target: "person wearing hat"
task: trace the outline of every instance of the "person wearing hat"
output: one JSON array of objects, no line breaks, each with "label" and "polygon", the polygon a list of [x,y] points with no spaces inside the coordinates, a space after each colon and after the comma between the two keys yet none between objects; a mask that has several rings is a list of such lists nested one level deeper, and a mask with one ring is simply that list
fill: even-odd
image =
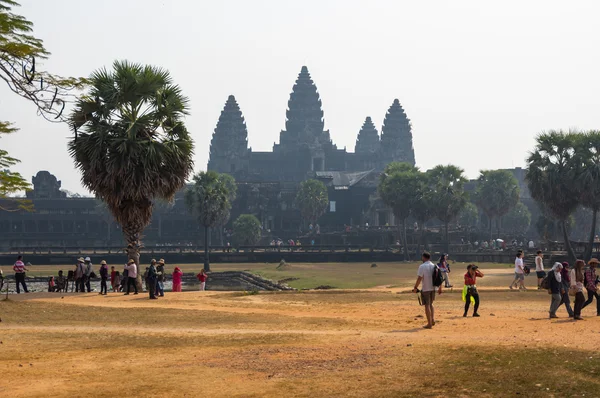
[{"label": "person wearing hat", "polygon": [[477,290],[476,281],[477,276],[481,278],[485,275],[479,270],[477,265],[471,264],[467,266],[467,272],[464,276],[464,280],[465,284],[463,290],[463,300],[465,304],[463,317],[467,317],[469,308],[472,301],[474,304],[474,308],[473,317],[479,317],[478,310],[480,302],[479,295]]},{"label": "person wearing hat", "polygon": [[596,267],[600,262],[597,258],[592,258],[588,263],[589,268],[586,270],[584,275],[585,279],[584,283],[588,293],[588,297],[582,308],[583,309],[588,305],[592,303],[593,299],[596,298],[597,310],[597,315],[600,316],[600,298],[598,294],[597,287],[598,282],[596,272]]},{"label": "person wearing hat", "polygon": [[90,257],[86,257],[84,261],[85,261],[85,284],[88,293],[91,292],[91,282],[90,282],[93,271],[91,259]]},{"label": "person wearing hat", "polygon": [[549,288],[548,290],[551,295],[551,300],[549,312],[549,318],[551,319],[558,318],[556,312],[560,305],[562,300],[562,276],[561,272],[563,268],[562,263],[556,262],[549,273],[548,278]]},{"label": "person wearing hat", "polygon": [[84,265],[85,261],[81,256],[77,261],[77,265],[76,265],[74,274],[75,284],[75,291],[78,292],[85,292],[85,269]]},{"label": "person wearing hat", "polygon": [[164,283],[165,271],[164,269],[165,265],[165,261],[164,259],[160,259],[156,268],[157,272],[157,277],[156,288],[155,292],[159,295],[157,296],[164,297]]},{"label": "person wearing hat", "polygon": [[147,276],[147,281],[149,296],[150,299],[157,299],[156,295],[155,294],[157,277],[156,264],[156,260],[152,258],[150,266],[148,267]]},{"label": "person wearing hat", "polygon": [[101,266],[99,271],[101,279],[101,290],[99,294],[103,295],[101,294],[107,295],[107,287],[108,273],[108,269],[107,262],[104,260],[101,261]]},{"label": "person wearing hat", "polygon": [[129,295],[130,293],[130,286],[133,285],[134,287],[134,294],[136,295],[138,294],[137,281],[137,265],[135,264],[135,260],[131,259],[130,259],[125,267],[126,270],[128,271],[127,288],[125,295]]}]

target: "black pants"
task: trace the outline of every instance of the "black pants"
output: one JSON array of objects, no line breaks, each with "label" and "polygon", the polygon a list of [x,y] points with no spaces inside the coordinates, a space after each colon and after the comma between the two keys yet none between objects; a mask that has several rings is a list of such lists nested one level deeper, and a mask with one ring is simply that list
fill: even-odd
[{"label": "black pants", "polygon": [[25,273],[15,273],[16,288],[17,294],[20,294],[20,286],[21,284],[25,293],[28,293],[28,290],[25,281]]},{"label": "black pants", "polygon": [[101,279],[101,290],[100,294],[107,294],[107,278],[103,277]]},{"label": "black pants", "polygon": [[593,302],[594,297],[596,298],[597,310],[597,314],[600,315],[600,297],[597,291],[593,291],[588,289],[588,297],[587,301],[583,305],[582,309]]},{"label": "black pants", "polygon": [[149,297],[151,298],[155,297],[156,287],[156,278],[148,278],[148,287]]},{"label": "black pants", "polygon": [[86,278],[82,277],[76,280],[76,287],[75,291],[78,292],[85,292],[85,279]]},{"label": "black pants", "polygon": [[569,295],[568,291],[568,287],[565,286],[565,291],[562,295],[561,304],[560,302],[559,307],[564,304],[567,311],[570,317],[574,317],[573,309],[571,308],[571,304]]},{"label": "black pants", "polygon": [[476,289],[474,288],[470,288],[467,290],[466,299],[464,312],[466,315],[468,311],[470,306],[471,301],[471,297],[475,298],[474,299],[474,314],[477,313],[479,307],[480,301],[479,295]]},{"label": "black pants", "polygon": [[85,281],[85,285],[87,289],[87,292],[91,292],[91,288],[90,277],[88,276],[86,276],[84,277]]},{"label": "black pants", "polygon": [[583,292],[577,292],[575,297],[574,310],[574,317],[580,317],[581,315],[581,311],[583,307],[585,302],[585,298]]},{"label": "black pants", "polygon": [[135,290],[135,294],[139,293],[138,292],[137,285],[137,279],[132,277],[128,277],[127,280],[127,289],[126,294],[129,294],[130,292],[130,286],[133,285]]}]

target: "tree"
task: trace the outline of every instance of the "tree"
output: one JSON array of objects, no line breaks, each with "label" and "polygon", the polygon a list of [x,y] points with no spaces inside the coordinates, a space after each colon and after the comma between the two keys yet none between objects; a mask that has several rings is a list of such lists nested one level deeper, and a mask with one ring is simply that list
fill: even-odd
[{"label": "tree", "polygon": [[467,203],[467,195],[464,191],[464,185],[466,181],[463,170],[458,167],[451,165],[444,166],[440,165],[428,171],[433,183],[433,198],[434,212],[437,218],[445,224],[445,240],[446,252],[449,252],[449,223],[456,218]]},{"label": "tree", "polygon": [[493,226],[493,220],[496,220],[498,238],[500,233],[500,219],[512,208],[518,203],[520,194],[518,181],[510,171],[504,170],[481,170],[474,197],[476,203],[488,217],[490,233],[490,239],[493,238],[492,230]]},{"label": "tree", "polygon": [[310,179],[301,183],[295,199],[296,205],[299,209],[303,218],[307,221],[314,224],[324,213],[329,202],[327,190],[326,186],[321,181]]},{"label": "tree", "polygon": [[[20,162],[19,160],[10,156],[7,151],[0,149],[0,199],[7,199],[3,202],[4,206],[0,205],[0,211],[32,210],[32,205],[30,201],[9,198],[10,195],[30,189],[30,184],[22,177],[20,173],[10,171],[10,167],[14,166]],[[10,123],[0,122],[0,134],[10,134],[18,131]]]},{"label": "tree", "polygon": [[458,220],[461,226],[466,227],[470,232],[471,228],[477,227],[479,219],[479,212],[477,206],[471,202],[467,202],[461,212],[459,213]]},{"label": "tree", "polygon": [[223,173],[218,175],[222,183],[228,191],[228,201],[229,205],[226,211],[222,213],[222,217],[218,220],[216,224],[219,228],[219,234],[222,246],[224,245],[223,232],[223,227],[228,223],[231,216],[231,208],[233,204],[237,197],[237,186],[234,177],[229,174]]},{"label": "tree", "polygon": [[577,176],[574,157],[576,140],[574,134],[557,131],[539,134],[536,140],[537,144],[527,159],[527,166],[526,179],[532,198],[538,202],[552,216],[560,221],[566,249],[572,260],[577,259],[569,240],[566,222],[578,206]]},{"label": "tree", "polygon": [[237,242],[243,245],[247,245],[251,246],[256,244],[260,241],[261,237],[261,225],[259,220],[254,215],[248,214],[241,214],[235,221],[233,225],[234,236]]},{"label": "tree", "polygon": [[[172,201],[174,194],[182,188],[193,167],[193,142],[183,122],[188,109],[188,99],[182,95],[180,88],[173,83],[168,71],[156,67],[130,63],[126,61],[115,61],[112,70],[100,69],[91,74],[89,92],[78,100],[70,119],[73,129],[79,130],[79,136],[69,141],[69,151],[82,175],[82,183],[101,200],[106,203],[109,210],[120,225],[127,244],[127,256],[139,265],[142,232],[151,220],[154,201],[158,199]],[[141,285],[141,271],[138,275],[138,281]]]},{"label": "tree", "polygon": [[64,111],[66,104],[75,100],[76,91],[83,88],[86,83],[86,79],[65,78],[57,76],[41,70],[39,61],[47,58],[50,54],[45,48],[42,40],[33,36],[33,24],[24,17],[13,13],[13,8],[20,6],[17,2],[10,0],[0,0],[0,79],[4,80],[11,91],[35,104],[39,114],[50,121],[64,121],[68,118]]},{"label": "tree", "polygon": [[510,232],[519,236],[524,236],[527,232],[531,224],[531,213],[526,205],[519,201],[502,219],[502,224],[503,228],[508,229]]},{"label": "tree", "polygon": [[406,220],[409,216],[414,208],[416,203],[422,198],[423,192],[421,189],[423,183],[423,179],[418,169],[406,163],[393,162],[387,165],[380,177],[378,188],[379,195],[385,204],[391,208],[394,215],[401,223],[402,228],[401,237],[406,258],[409,259],[408,247],[406,233]]},{"label": "tree", "polygon": [[419,226],[420,232],[419,243],[417,246],[416,251],[417,257],[419,254],[421,245],[426,246],[425,237],[425,224],[434,217],[433,189],[431,188],[432,182],[429,174],[418,171],[417,180],[415,191],[416,196],[413,203],[412,202],[411,214],[416,220]]},{"label": "tree", "polygon": [[204,238],[205,238],[204,247],[205,252],[204,259],[204,268],[206,272],[210,271],[209,252],[209,230],[223,221],[227,215],[228,217],[231,206],[229,201],[230,195],[228,188],[229,180],[218,173],[211,171],[197,173],[193,179],[193,184],[185,191],[185,201],[191,213],[197,217],[199,223],[204,227],[205,231]]}]

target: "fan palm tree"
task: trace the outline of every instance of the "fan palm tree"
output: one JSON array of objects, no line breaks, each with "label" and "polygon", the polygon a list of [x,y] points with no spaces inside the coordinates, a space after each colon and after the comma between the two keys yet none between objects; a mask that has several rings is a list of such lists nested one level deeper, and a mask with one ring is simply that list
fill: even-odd
[{"label": "fan palm tree", "polygon": [[432,196],[434,213],[438,219],[444,223],[445,227],[445,248],[447,254],[449,251],[449,223],[458,217],[458,216],[467,203],[467,195],[464,191],[464,186],[466,179],[461,168],[453,165],[439,165],[428,171],[429,175],[432,180],[433,195]]},{"label": "fan palm tree", "polygon": [[222,177],[222,175],[213,171],[199,173],[193,177],[194,183],[185,191],[185,201],[191,213],[198,218],[198,222],[205,228],[204,257],[204,271],[210,272],[209,253],[209,229],[221,224],[225,218],[229,218],[231,206],[230,200],[231,194],[228,187],[231,187],[232,179]]},{"label": "fan palm tree", "polygon": [[[69,143],[69,151],[82,175],[81,182],[103,202],[121,226],[127,245],[127,256],[139,265],[141,238],[144,229],[150,223],[155,199],[172,200],[176,192],[182,188],[193,167],[193,142],[183,122],[183,118],[188,112],[188,99],[182,95],[180,88],[173,83],[168,71],[152,66],[145,66],[124,61],[115,61],[112,70],[101,69],[94,72],[89,79],[90,87],[89,92],[78,100],[69,120],[76,135]],[[138,280],[141,284],[141,277],[139,272]]]},{"label": "fan palm tree", "polygon": [[560,221],[561,227],[566,248],[570,257],[575,261],[576,257],[569,240],[567,225],[567,221],[576,209],[579,203],[577,180],[577,168],[574,163],[576,135],[571,133],[566,133],[562,131],[552,131],[540,134],[536,139],[537,143],[533,152],[531,152],[527,160],[527,167],[526,179],[532,198],[541,204],[548,212],[552,216]]},{"label": "fan palm tree", "polygon": [[482,170],[478,182],[477,188],[475,194],[475,201],[488,218],[489,222],[490,240],[492,237],[493,220],[496,219],[497,233],[499,239],[501,218],[505,215],[518,203],[520,195],[519,185],[517,180],[511,172],[506,170]]}]

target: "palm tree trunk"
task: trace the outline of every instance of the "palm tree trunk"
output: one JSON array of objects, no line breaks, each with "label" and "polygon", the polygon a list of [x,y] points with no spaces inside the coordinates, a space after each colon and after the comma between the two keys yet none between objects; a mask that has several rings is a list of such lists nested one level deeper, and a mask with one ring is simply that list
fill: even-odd
[{"label": "palm tree trunk", "polygon": [[567,250],[569,256],[574,263],[577,259],[575,253],[570,243],[566,226],[566,220],[561,220],[560,222],[563,233],[563,238],[565,243],[565,247]]},{"label": "palm tree trunk", "polygon": [[501,217],[497,217],[496,220],[497,234],[497,238],[500,238],[500,229],[501,221]]},{"label": "palm tree trunk", "polygon": [[445,240],[446,244],[445,246],[446,250],[446,254],[450,253],[449,252],[449,221],[446,221],[445,224]]},{"label": "palm tree trunk", "polygon": [[204,239],[205,237],[204,244],[204,268],[205,272],[210,272],[209,253],[209,227],[205,225],[205,234]]},{"label": "palm tree trunk", "polygon": [[123,234],[127,244],[127,254],[128,260],[133,259],[137,267],[137,273],[136,284],[139,291],[143,291],[142,276],[140,260],[140,256],[141,242],[139,238],[142,231],[141,224],[138,229],[138,225],[134,225],[132,226],[122,226]]},{"label": "palm tree trunk", "polygon": [[597,220],[597,215],[598,209],[592,209],[593,213],[592,223],[588,242],[584,255],[584,259],[586,262],[590,260],[592,256],[595,237],[595,233]]},{"label": "palm tree trunk", "polygon": [[407,236],[406,231],[406,219],[403,219],[402,221],[403,235],[404,243],[405,251],[404,249],[405,255],[404,261],[408,261],[406,260],[410,261],[410,254],[408,248]]},{"label": "palm tree trunk", "polygon": [[492,217],[488,215],[489,226],[490,234],[490,240],[493,239],[493,219]]}]

